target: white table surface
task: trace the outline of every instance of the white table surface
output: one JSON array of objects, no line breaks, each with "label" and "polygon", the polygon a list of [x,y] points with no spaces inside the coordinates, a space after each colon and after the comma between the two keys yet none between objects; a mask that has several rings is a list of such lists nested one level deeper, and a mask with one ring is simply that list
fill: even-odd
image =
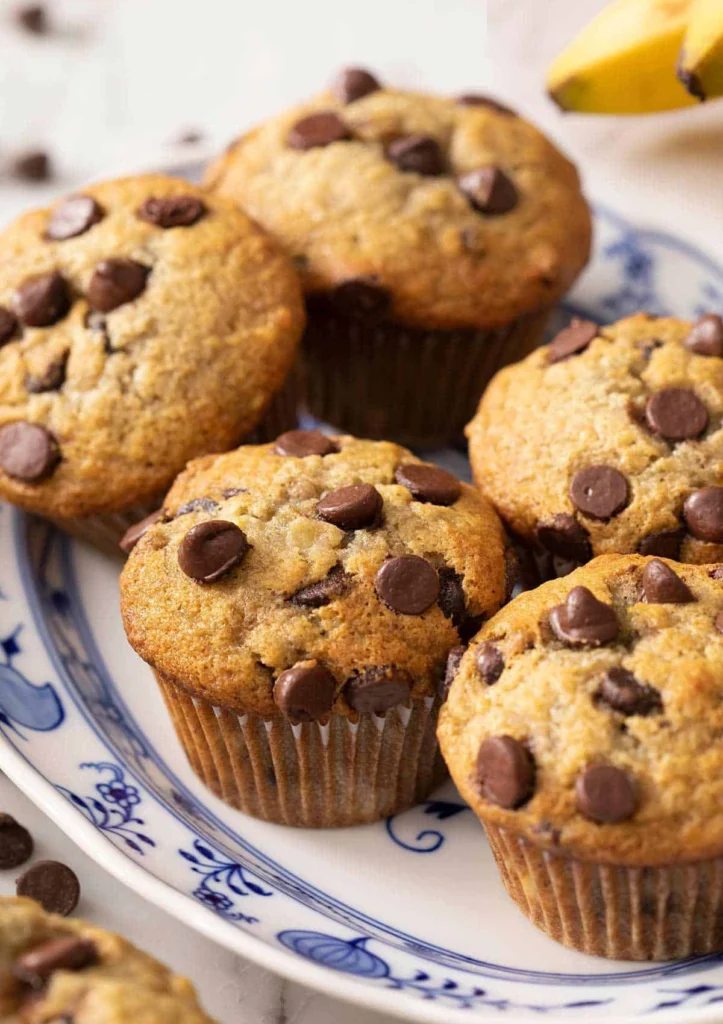
[{"label": "white table surface", "polygon": [[[10,0],[0,0],[0,223],[92,178],[209,154],[255,120],[320,87],[336,67],[349,62],[369,64],[390,81],[452,92],[484,87],[506,99],[550,132],[583,166],[590,194],[603,196],[640,220],[670,226],[723,261],[723,104],[646,119],[589,119],[560,116],[540,88],[546,64],[572,33],[605,4],[603,0],[489,0],[489,26],[485,20],[483,0],[368,0],[361,4],[342,4],[335,0],[262,0],[229,0],[48,0],[58,30],[46,39],[21,34],[12,23]],[[6,780],[0,777],[0,807],[25,823],[36,837],[39,855],[63,860],[77,871],[85,888],[80,913],[106,927],[116,929],[194,979],[210,1012],[223,1024],[380,1024],[392,1019],[347,1006],[278,979],[200,937],[129,892],[86,857]],[[10,181],[4,171],[14,152],[36,146],[49,148],[59,172],[52,184],[30,186]],[[203,144],[183,147],[169,142],[190,127],[204,130]],[[0,874],[0,893],[13,892],[14,873]]]}]

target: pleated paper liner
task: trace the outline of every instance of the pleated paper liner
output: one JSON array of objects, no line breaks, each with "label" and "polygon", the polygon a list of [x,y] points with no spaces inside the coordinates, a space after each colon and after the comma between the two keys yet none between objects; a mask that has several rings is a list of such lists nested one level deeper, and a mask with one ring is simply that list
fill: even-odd
[{"label": "pleated paper liner", "polygon": [[723,950],[723,857],[688,864],[634,867],[599,864],[549,852],[512,833],[485,823],[485,829],[505,886],[524,914],[551,938],[583,953],[616,959],[661,961],[711,953]]},{"label": "pleated paper liner", "polygon": [[372,822],[401,811],[423,800],[446,776],[435,734],[439,702],[432,698],[413,701],[411,707],[394,708],[382,716],[363,714],[355,722],[341,715],[332,715],[327,724],[307,723],[293,725],[280,715],[269,720],[255,714],[239,715],[193,695],[156,673],[168,710],[192,768],[204,784],[220,799],[252,816],[274,823],[310,828],[337,827]]}]

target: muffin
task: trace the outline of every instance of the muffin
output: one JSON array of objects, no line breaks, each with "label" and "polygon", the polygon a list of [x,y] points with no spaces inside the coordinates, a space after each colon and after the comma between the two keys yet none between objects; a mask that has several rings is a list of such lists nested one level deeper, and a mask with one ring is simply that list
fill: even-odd
[{"label": "muffin", "polygon": [[550,310],[574,280],[589,257],[590,218],[575,168],[537,129],[505,107],[480,95],[446,98],[385,88],[370,73],[348,68],[335,83],[332,90],[269,121],[241,138],[211,167],[206,180],[215,193],[237,200],[294,258],[307,293],[308,327],[304,341],[306,405],[313,416],[355,434],[422,447],[441,446],[459,438],[487,381],[500,366],[522,357],[540,342]]},{"label": "muffin", "polygon": [[121,609],[130,644],[154,670],[178,734],[193,769],[216,795],[253,816],[289,825],[322,827],[358,824],[398,812],[423,798],[444,774],[434,735],[447,655],[505,600],[505,535],[495,513],[473,489],[442,469],[423,463],[396,444],[327,436],[315,431],[291,431],[271,445],[243,447],[231,453],[195,460],[177,480],[165,501],[161,519],[149,525],[132,552],[121,577]]},{"label": "muffin", "polygon": [[[102,546],[113,548],[126,527],[159,504],[169,485],[191,457],[233,447],[261,422],[292,367],[304,322],[303,300],[296,271],[270,240],[234,205],[175,179],[150,175],[99,184],[59,202],[54,208],[25,214],[0,236],[0,496]],[[278,412],[270,411],[272,428],[278,430]]]},{"label": "muffin", "polygon": [[607,555],[517,598],[484,626],[463,658],[440,718],[439,735],[442,750],[455,782],[484,825],[507,890],[530,920],[556,940],[585,953],[632,960],[677,958],[723,950],[723,708],[723,566],[697,566],[637,555]]},{"label": "muffin", "polygon": [[467,431],[474,479],[525,548],[539,555],[545,576],[560,574],[600,553],[639,553],[701,564],[723,561],[723,320],[708,314],[694,323],[639,314],[602,329],[587,321],[574,321],[547,346],[498,374],[488,388]]},{"label": "muffin", "polygon": [[84,922],[47,914],[32,900],[0,897],[0,1014],[5,1024],[58,1024],[71,1021],[75,1024],[167,1024],[213,1024],[200,1007],[191,984],[121,938]]}]

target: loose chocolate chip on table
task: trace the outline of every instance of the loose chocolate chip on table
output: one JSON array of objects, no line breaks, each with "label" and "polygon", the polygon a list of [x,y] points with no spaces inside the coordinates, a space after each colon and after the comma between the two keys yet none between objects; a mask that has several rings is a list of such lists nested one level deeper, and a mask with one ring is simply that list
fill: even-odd
[{"label": "loose chocolate chip on table", "polygon": [[681,545],[685,531],[681,528],[670,530],[652,532],[642,539],[638,546],[638,552],[643,555],[650,556],[656,556],[673,560],[678,560]]},{"label": "loose chocolate chip on table", "polygon": [[347,140],[351,138],[351,134],[348,128],[337,114],[331,111],[321,111],[302,118],[291,127],[287,137],[287,145],[291,148],[303,151],[318,147],[323,147],[333,143]]},{"label": "loose chocolate chip on table", "polygon": [[69,309],[71,301],[68,286],[61,274],[56,271],[28,278],[16,291],[14,298],[15,313],[25,325],[35,327],[46,327],[56,323],[65,316]]},{"label": "loose chocolate chip on table", "polygon": [[516,111],[497,100],[485,95],[468,93],[457,96],[455,100],[458,104],[466,106],[482,106],[499,113],[511,116],[517,116]]},{"label": "loose chocolate chip on table", "polygon": [[307,608],[316,608],[328,605],[330,601],[343,595],[349,586],[349,578],[344,571],[341,565],[335,565],[324,578],[296,591],[289,599],[292,604]]},{"label": "loose chocolate chip on table", "polygon": [[383,505],[383,500],[376,488],[368,484],[358,484],[345,487],[326,493],[317,504],[316,510],[319,518],[344,530],[351,531],[374,526],[380,521]]},{"label": "loose chocolate chip on table", "polygon": [[317,721],[330,713],[336,693],[336,680],[330,671],[314,660],[304,662],[301,662],[280,674],[273,687],[273,697],[275,702],[287,718],[294,722]]},{"label": "loose chocolate chip on table", "polygon": [[498,648],[493,643],[484,643],[479,648],[476,654],[476,663],[481,676],[485,683],[492,685],[499,679],[503,672],[505,667],[504,659]]},{"label": "loose chocolate chip on table", "polygon": [[570,498],[577,509],[584,514],[599,520],[607,520],[615,516],[625,508],[629,500],[629,487],[626,477],[615,468],[605,465],[593,465],[580,470],[573,476],[570,486]]},{"label": "loose chocolate chip on table", "polygon": [[684,343],[687,348],[694,353],[705,356],[723,357],[723,318],[712,313],[701,317],[695,322]]},{"label": "loose chocolate chip on table", "polygon": [[576,783],[576,802],[578,810],[587,818],[600,824],[612,824],[628,820],[633,817],[637,809],[638,801],[634,786],[626,772],[612,765],[597,765],[586,768],[578,777]]},{"label": "loose chocolate chip on table", "polygon": [[25,953],[14,962],[12,969],[13,977],[34,989],[41,989],[56,971],[79,971],[99,963],[98,951],[93,941],[74,935],[48,940]]},{"label": "loose chocolate chip on table", "polygon": [[230,572],[241,561],[248,551],[250,546],[243,531],[233,523],[223,520],[210,520],[193,526],[184,537],[178,549],[178,564],[185,575],[200,583],[214,583]]},{"label": "loose chocolate chip on table", "polygon": [[59,241],[78,236],[86,232],[93,226],[102,220],[104,212],[100,205],[90,196],[79,194],[67,198],[53,209],[45,233],[45,237],[50,240]]},{"label": "loose chocolate chip on table", "polygon": [[109,312],[137,298],[145,289],[150,268],[130,259],[108,259],[100,262],[96,267],[88,287],[87,300],[92,309],[102,312]]},{"label": "loose chocolate chip on table", "polygon": [[618,636],[619,624],[613,607],[598,600],[590,590],[583,586],[576,586],[570,591],[564,604],[560,604],[552,609],[549,616],[550,625],[557,638],[569,645],[596,646],[610,642]]},{"label": "loose chocolate chip on table", "polygon": [[177,227],[187,227],[193,225],[203,217],[208,210],[200,198],[190,195],[176,195],[167,197],[149,197],[141,206],[137,212],[138,217],[142,220],[165,229]]},{"label": "loose chocolate chip on table", "polygon": [[339,451],[338,447],[333,440],[317,430],[291,430],[284,433],[277,438],[273,449],[274,453],[281,456],[302,458],[314,455],[325,456]]},{"label": "loose chocolate chip on table", "polygon": [[437,176],[443,174],[446,168],[444,155],[438,142],[433,137],[419,134],[396,137],[386,148],[386,156],[389,161],[402,171],[428,176]]},{"label": "loose chocolate chip on table", "polygon": [[573,516],[563,513],[555,515],[549,522],[538,524],[536,533],[540,544],[554,555],[576,562],[585,563],[592,557],[592,550],[589,540],[589,536],[584,527],[577,522]]},{"label": "loose chocolate chip on table", "polygon": [[662,561],[655,559],[646,565],[642,575],[643,595],[646,602],[652,604],[663,604],[667,603],[678,604],[694,602],[695,598],[688,587],[674,571]]},{"label": "loose chocolate chip on table", "polygon": [[413,554],[387,559],[377,573],[375,583],[377,593],[381,600],[392,610],[402,614],[413,615],[421,614],[435,603],[439,594],[439,580],[436,570],[424,559]]},{"label": "loose chocolate chip on table", "polygon": [[52,473],[60,460],[60,451],[52,435],[43,426],[22,421],[4,425],[0,430],[0,467],[9,476],[21,481],[31,483],[44,479]]},{"label": "loose chocolate chip on table", "polygon": [[373,281],[363,278],[355,278],[339,284],[325,296],[333,310],[347,317],[364,320],[368,324],[376,324],[382,322],[390,313],[392,302],[390,291]]},{"label": "loose chocolate chip on table", "polygon": [[446,700],[450,689],[459,669],[460,663],[467,649],[466,645],[456,645],[450,649],[447,659],[444,676],[439,689],[440,696],[443,701]]},{"label": "loose chocolate chip on table", "polygon": [[516,809],[526,802],[532,795],[535,782],[535,764],[532,756],[525,746],[517,740],[509,736],[495,736],[486,738],[480,746],[476,764],[476,780],[485,798],[506,809]]},{"label": "loose chocolate chip on table", "polygon": [[574,318],[568,326],[558,333],[546,349],[548,364],[553,364],[564,360],[585,350],[598,335],[598,325],[591,321]]},{"label": "loose chocolate chip on table", "polygon": [[18,867],[27,861],[32,855],[34,848],[34,843],[31,835],[28,830],[8,814],[0,813],[0,870],[6,870]]},{"label": "loose chocolate chip on table", "polygon": [[690,532],[695,538],[712,543],[723,543],[723,487],[715,486],[709,486],[693,492],[685,501],[683,512],[685,522]]},{"label": "loose chocolate chip on table", "polygon": [[606,673],[595,694],[596,700],[625,715],[636,715],[645,716],[660,712],[662,708],[662,702],[659,692],[652,687],[639,682],[633,673],[621,667],[613,667]]},{"label": "loose chocolate chip on table", "polygon": [[31,393],[41,393],[58,390],[66,380],[66,367],[69,355],[67,351],[60,354],[47,365],[42,372],[35,374],[29,374],[25,382],[26,390]]},{"label": "loose chocolate chip on table", "polygon": [[80,896],[80,886],[77,876],[68,866],[56,861],[48,860],[37,862],[19,877],[16,884],[17,895],[28,897],[39,903],[46,912],[67,916],[75,910]]},{"label": "loose chocolate chip on table", "polygon": [[723,634],[723,612],[719,612],[716,616],[714,621],[714,625],[717,631]]},{"label": "loose chocolate chip on table", "polygon": [[459,188],[478,212],[490,216],[506,214],[516,207],[519,201],[519,193],[514,183],[504,171],[497,167],[487,166],[469,172],[458,179]]},{"label": "loose chocolate chip on table", "polygon": [[40,4],[27,4],[18,8],[16,12],[16,18],[17,24],[28,32],[35,35],[43,35],[48,32],[49,26],[46,9],[44,5]]},{"label": "loose chocolate chip on table", "polygon": [[159,522],[164,516],[164,509],[160,508],[130,527],[125,533],[119,542],[119,546],[124,553],[129,554],[141,539],[155,523]]},{"label": "loose chocolate chip on table", "polygon": [[408,463],[398,466],[395,472],[395,481],[408,489],[416,500],[442,506],[448,506],[454,504],[460,496],[462,488],[459,479],[447,471],[439,467],[425,463]]},{"label": "loose chocolate chip on table", "polygon": [[4,345],[12,339],[16,332],[18,325],[17,319],[11,311],[4,307],[0,307],[0,346]]},{"label": "loose chocolate chip on table", "polygon": [[380,89],[381,85],[377,78],[364,68],[352,67],[342,70],[334,82],[332,88],[334,94],[343,104],[349,104]]},{"label": "loose chocolate chip on table", "polygon": [[48,181],[52,176],[52,165],[49,155],[44,150],[31,150],[17,156],[12,163],[11,172],[14,177],[22,181],[37,183]]},{"label": "loose chocolate chip on table", "polygon": [[665,388],[650,396],[645,407],[645,418],[651,430],[667,440],[678,441],[694,439],[704,432],[709,422],[708,412],[704,404],[689,388]]},{"label": "loose chocolate chip on table", "polygon": [[409,702],[411,690],[411,681],[407,673],[392,666],[368,668],[351,677],[345,684],[344,695],[350,707],[361,714],[369,713],[379,715],[394,707]]},{"label": "loose chocolate chip on table", "polygon": [[217,502],[208,497],[201,497],[189,501],[180,506],[175,514],[174,519],[194,512],[201,511],[211,513],[216,511],[218,507]]}]

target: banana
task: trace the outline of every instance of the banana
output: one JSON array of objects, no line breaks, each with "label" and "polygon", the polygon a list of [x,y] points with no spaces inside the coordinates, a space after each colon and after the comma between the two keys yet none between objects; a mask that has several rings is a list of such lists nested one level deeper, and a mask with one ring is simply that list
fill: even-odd
[{"label": "banana", "polygon": [[[595,18],[554,62],[548,76],[548,92],[562,110],[611,114],[638,114],[669,110],[691,105],[698,102],[684,87],[676,75],[678,56],[685,34],[691,9],[695,0],[616,0]],[[722,8],[723,0],[707,0],[703,6]]]},{"label": "banana", "polygon": [[680,80],[691,94],[701,100],[723,96],[723,0],[693,0],[687,31],[683,41],[678,70]]}]

